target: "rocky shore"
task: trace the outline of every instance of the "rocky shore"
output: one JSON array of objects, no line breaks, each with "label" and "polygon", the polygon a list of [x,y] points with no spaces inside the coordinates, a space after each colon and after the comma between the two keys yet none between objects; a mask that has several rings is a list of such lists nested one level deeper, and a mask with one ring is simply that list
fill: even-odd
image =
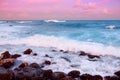
[{"label": "rocky shore", "polygon": [[[8,51],[4,51],[6,52],[1,53],[0,60],[0,80],[120,80],[120,70],[116,71],[113,76],[110,75],[106,76],[98,75],[94,75],[86,73],[87,74],[81,74],[81,72],[77,70],[71,70],[70,72],[66,73],[65,73],[61,71],[56,72],[51,69],[46,70],[42,69],[47,65],[52,65],[53,63],[51,61],[47,60],[43,61],[45,62],[41,64],[35,63],[30,63],[30,64],[27,62],[22,62],[20,65],[13,69],[12,68],[15,64],[17,60],[17,58],[21,57],[22,55],[18,54],[13,54],[15,55],[10,54],[10,52]],[[92,55],[83,51],[80,51],[79,55],[77,56],[87,56],[89,61],[95,61],[100,58],[102,57],[96,55]],[[31,55],[32,54],[33,56],[37,56],[38,55],[37,53],[33,53],[33,50],[32,49],[28,49],[23,52],[23,55]],[[60,57],[63,59],[69,62],[71,62],[70,59],[69,59],[65,57]],[[59,52],[66,53],[64,54],[69,53],[69,51],[59,50]],[[50,57],[50,58],[52,57],[47,54],[46,53],[45,57]],[[56,50],[52,50],[52,52],[56,52]],[[78,65],[71,65],[73,67]]]}]

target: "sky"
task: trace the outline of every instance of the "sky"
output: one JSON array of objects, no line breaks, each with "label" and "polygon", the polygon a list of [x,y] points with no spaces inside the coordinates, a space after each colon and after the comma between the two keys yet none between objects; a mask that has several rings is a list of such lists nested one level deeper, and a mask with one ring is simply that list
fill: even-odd
[{"label": "sky", "polygon": [[0,0],[0,20],[33,20],[50,19],[57,19],[64,20],[62,19],[71,20],[120,20],[120,0]]}]

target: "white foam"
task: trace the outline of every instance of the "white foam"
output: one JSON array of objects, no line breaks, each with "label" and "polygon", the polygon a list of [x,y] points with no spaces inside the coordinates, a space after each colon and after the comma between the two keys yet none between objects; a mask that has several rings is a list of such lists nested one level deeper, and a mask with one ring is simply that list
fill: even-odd
[{"label": "white foam", "polygon": [[43,20],[46,22],[57,22],[55,23],[62,22],[67,22],[64,20],[56,20],[52,19],[50,20]]},{"label": "white foam", "polygon": [[110,25],[105,27],[108,29],[115,29],[117,27],[114,25]]},{"label": "white foam", "polygon": [[92,54],[101,55],[108,55],[119,56],[120,58],[120,49],[119,47],[107,46],[104,45],[99,43],[86,42],[82,42],[74,40],[66,39],[68,38],[59,37],[51,36],[39,35],[35,35],[30,37],[19,39],[14,40],[0,41],[1,42],[0,44],[4,45],[5,44],[19,45],[23,44],[32,46],[43,47],[54,47],[60,49],[72,51],[75,51],[76,52],[81,50]]}]

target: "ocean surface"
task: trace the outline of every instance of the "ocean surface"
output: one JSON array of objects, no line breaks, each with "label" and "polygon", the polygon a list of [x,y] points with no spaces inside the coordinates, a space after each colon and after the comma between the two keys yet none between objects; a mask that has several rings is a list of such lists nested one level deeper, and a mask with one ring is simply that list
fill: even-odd
[{"label": "ocean surface", "polygon": [[0,21],[0,46],[5,47],[6,50],[8,45],[16,45],[14,46],[20,45],[24,45],[38,47],[46,47],[50,48],[51,47],[59,49],[67,50],[72,51],[85,51],[92,54],[103,55],[108,55],[119,56],[120,58],[120,21],[118,20],[63,20],[65,21],[53,20],[18,20],[14,21]]},{"label": "ocean surface", "polygon": [[[54,71],[62,71],[66,73],[67,73],[72,70],[78,70],[83,74],[88,73],[88,74],[105,76],[114,75],[114,72],[120,70],[120,21],[118,20],[85,20],[87,21],[79,20],[66,20],[62,21],[56,20],[24,20],[15,20],[13,21],[0,21],[0,53],[1,53],[7,50],[12,54],[21,54],[22,56],[15,61],[15,66],[12,67],[13,69],[20,65],[23,62],[34,63],[43,64],[45,60],[49,60],[53,64],[49,65],[45,65],[42,69],[51,69]],[[80,51],[84,51],[87,53],[100,56],[101,57],[96,59],[96,58],[92,60],[87,56],[79,56],[80,52]],[[37,56],[29,55],[25,55],[24,56],[23,51],[29,48],[33,49],[33,53],[37,53],[38,55]],[[68,53],[65,53],[59,51],[61,50],[68,51]],[[45,57],[45,55],[49,55],[51,57]],[[55,49],[55,52],[51,51]]]}]

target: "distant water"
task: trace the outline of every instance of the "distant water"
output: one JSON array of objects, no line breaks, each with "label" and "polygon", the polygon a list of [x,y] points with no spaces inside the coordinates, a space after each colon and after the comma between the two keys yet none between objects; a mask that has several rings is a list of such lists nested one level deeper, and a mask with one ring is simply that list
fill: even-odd
[{"label": "distant water", "polygon": [[[33,21],[27,20],[25,21],[0,21],[0,46],[6,45],[5,46],[6,49],[7,45],[23,45],[39,47],[55,47],[55,48],[67,50],[72,51],[80,51],[80,50],[88,52],[93,54],[104,55],[109,55],[120,56],[120,21],[118,20],[89,20],[81,21],[83,20],[68,20],[64,21],[50,20],[49,21],[43,20],[35,20]],[[114,29],[109,28],[114,25]]]}]

